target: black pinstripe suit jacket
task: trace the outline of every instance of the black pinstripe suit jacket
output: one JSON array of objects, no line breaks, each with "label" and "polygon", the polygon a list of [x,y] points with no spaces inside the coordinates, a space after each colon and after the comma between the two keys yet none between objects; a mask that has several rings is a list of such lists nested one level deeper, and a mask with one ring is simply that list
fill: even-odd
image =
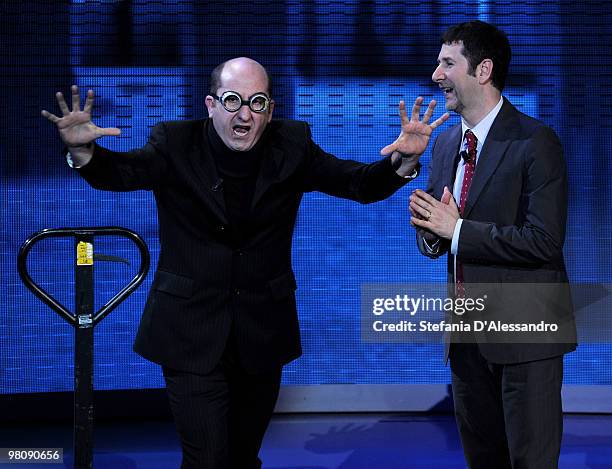
[{"label": "black pinstripe suit jacket", "polygon": [[96,145],[92,161],[77,171],[95,188],[114,191],[152,190],[157,204],[161,250],[158,266],[139,327],[134,348],[137,353],[152,361],[175,369],[205,374],[218,363],[232,328],[241,362],[248,371],[262,371],[291,361],[301,355],[301,349],[294,291],[296,286],[291,264],[291,242],[297,212],[303,193],[315,190],[365,203],[373,202],[390,196],[407,181],[395,173],[388,158],[370,164],[338,159],[322,150],[312,141],[308,124],[299,121],[273,120],[264,133],[265,149],[251,207],[250,222],[246,233],[241,233],[242,246],[233,245],[221,187],[207,141],[207,126],[213,123],[208,120],[162,122],[154,127],[144,148],[124,153],[113,152]]}]

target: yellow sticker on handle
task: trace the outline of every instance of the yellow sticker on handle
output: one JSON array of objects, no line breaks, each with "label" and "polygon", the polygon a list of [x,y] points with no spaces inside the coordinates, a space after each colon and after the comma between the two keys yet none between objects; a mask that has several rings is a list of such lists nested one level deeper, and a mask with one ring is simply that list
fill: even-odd
[{"label": "yellow sticker on handle", "polygon": [[93,244],[81,241],[77,244],[77,265],[93,265]]}]

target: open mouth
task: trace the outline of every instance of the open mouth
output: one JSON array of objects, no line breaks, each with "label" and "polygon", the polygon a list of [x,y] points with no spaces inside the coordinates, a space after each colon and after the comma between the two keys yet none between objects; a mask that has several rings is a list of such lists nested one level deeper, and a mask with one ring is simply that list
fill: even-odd
[{"label": "open mouth", "polygon": [[234,135],[241,137],[246,136],[250,130],[250,126],[244,125],[234,125],[233,127],[233,131]]},{"label": "open mouth", "polygon": [[452,87],[441,87],[442,90],[445,96],[449,96],[454,90]]}]

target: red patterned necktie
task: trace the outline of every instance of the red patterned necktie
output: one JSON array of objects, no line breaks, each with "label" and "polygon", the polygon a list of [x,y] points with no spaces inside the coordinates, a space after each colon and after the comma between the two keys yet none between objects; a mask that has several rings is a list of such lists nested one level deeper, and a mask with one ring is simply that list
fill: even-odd
[{"label": "red patterned necktie", "polygon": [[467,144],[467,152],[460,152],[465,162],[464,171],[464,175],[461,189],[459,210],[461,217],[463,214],[467,198],[475,170],[476,158],[477,138],[469,128],[465,133],[464,138]]},{"label": "red patterned necktie", "polygon": [[[463,180],[461,189],[459,209],[460,216],[463,216],[467,198],[474,174],[476,162],[477,144],[477,139],[473,132],[469,129],[465,131],[464,139],[467,145],[467,154],[465,151],[461,152],[463,158],[465,163]],[[456,259],[456,292],[458,297],[464,297],[465,295],[464,279],[463,274],[463,266],[459,259]]]}]

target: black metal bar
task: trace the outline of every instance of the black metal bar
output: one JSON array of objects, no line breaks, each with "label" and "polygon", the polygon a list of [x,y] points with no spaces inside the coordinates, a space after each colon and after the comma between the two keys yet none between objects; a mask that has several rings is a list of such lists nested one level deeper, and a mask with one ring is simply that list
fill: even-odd
[{"label": "black metal bar", "polygon": [[[94,326],[96,325],[132,293],[145,278],[148,272],[150,264],[150,258],[148,248],[145,242],[134,232],[120,228],[114,228],[110,227],[105,229],[104,234],[122,236],[131,240],[136,245],[139,250],[141,260],[141,264],[138,272],[128,284],[118,293],[112,298],[98,311],[94,315],[93,320]],[[100,233],[94,233],[97,235]]]},{"label": "black metal bar", "polygon": [[[78,469],[91,469],[93,465],[93,352],[94,326],[113,310],[139,286],[146,277],[150,263],[149,252],[145,242],[134,232],[120,227],[94,227],[92,228],[72,228],[46,229],[36,233],[26,240],[20,248],[17,261],[18,272],[23,282],[34,294],[75,328],[75,368],[74,421],[74,467]],[[75,281],[75,314],[73,314],[54,298],[35,283],[27,271],[27,256],[36,242],[49,237],[74,237],[76,250]],[[141,260],[138,272],[127,285],[100,309],[94,313],[94,287],[93,268],[94,262],[93,243],[95,236],[114,236],[129,238],[139,249]]]},{"label": "black metal bar", "polygon": [[133,231],[118,227],[88,227],[84,228],[72,228],[44,229],[34,234],[23,243],[18,254],[18,272],[23,282],[37,297],[60,315],[65,320],[76,327],[76,317],[52,296],[35,284],[27,270],[27,257],[34,244],[43,239],[51,237],[73,237],[80,233],[87,233],[97,236],[119,236],[127,238],[135,243],[140,252],[141,262],[138,273],[134,277],[121,291],[112,298],[98,311],[93,315],[94,326],[98,323],[138,287],[146,277],[150,263],[149,251],[145,242]]},{"label": "black metal bar", "polygon": [[28,238],[22,245],[19,251],[17,262],[18,272],[22,281],[29,290],[52,309],[73,326],[75,325],[75,316],[71,313],[51,295],[38,286],[32,279],[27,270],[27,257],[32,247],[40,240],[51,237],[61,237],[74,236],[74,229],[46,229],[36,233]]},{"label": "black metal bar", "polygon": [[76,315],[75,336],[74,403],[74,469],[91,469],[93,465],[93,351],[94,343],[93,339],[94,285],[93,243],[94,237],[91,233],[77,232],[75,238],[76,261],[75,266],[75,311]]}]

